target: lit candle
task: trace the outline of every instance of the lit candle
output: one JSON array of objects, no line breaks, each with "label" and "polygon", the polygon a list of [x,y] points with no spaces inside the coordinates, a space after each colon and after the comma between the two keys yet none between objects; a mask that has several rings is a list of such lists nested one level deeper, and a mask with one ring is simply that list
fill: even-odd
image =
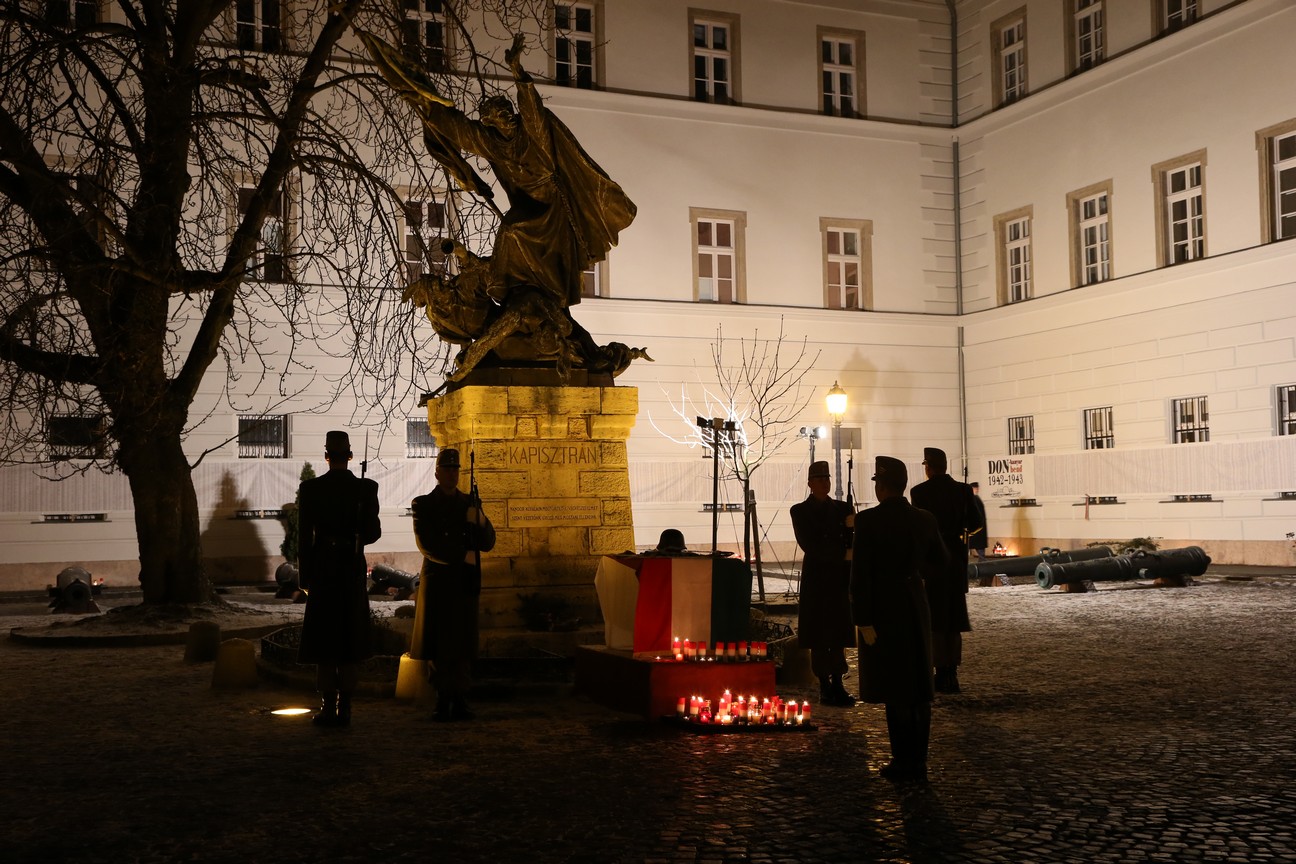
[{"label": "lit candle", "polygon": [[786,707],[784,718],[787,723],[794,722],[797,714],[797,700],[791,700]]},{"label": "lit candle", "polygon": [[685,639],[684,644],[684,654],[686,658],[691,659],[695,656],[695,647],[693,641]]},{"label": "lit candle", "polygon": [[803,702],[801,716],[799,723],[802,720],[807,723],[811,720],[811,707],[809,702]]},{"label": "lit candle", "polygon": [[681,653],[682,647],[682,643],[680,637],[675,636],[672,641],[672,653],[677,655]]},{"label": "lit candle", "polygon": [[707,656],[707,642],[701,640],[698,644],[698,656],[705,659]]},{"label": "lit candle", "polygon": [[720,717],[720,721],[721,725],[732,725],[733,718],[731,714],[726,713],[722,713]]},{"label": "lit candle", "polygon": [[726,688],[720,699],[720,713],[723,715],[729,714],[732,700],[730,691]]},{"label": "lit candle", "polygon": [[689,714],[691,717],[695,717],[699,714],[700,708],[700,697],[696,696],[691,696],[689,706]]}]

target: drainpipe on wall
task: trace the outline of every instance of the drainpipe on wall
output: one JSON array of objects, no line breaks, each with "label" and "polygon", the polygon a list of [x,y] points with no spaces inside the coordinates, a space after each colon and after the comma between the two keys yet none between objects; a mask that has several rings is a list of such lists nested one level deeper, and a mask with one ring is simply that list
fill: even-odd
[{"label": "drainpipe on wall", "polygon": [[[956,134],[951,142],[952,168],[955,281],[956,297],[956,313],[960,320],[964,310],[961,245],[961,174],[959,142]],[[958,390],[963,483],[968,481],[968,430],[964,346],[964,329],[961,322],[957,328]],[[951,128],[957,130],[959,124],[958,31],[958,19],[955,0],[946,0],[950,24],[950,62]]]}]

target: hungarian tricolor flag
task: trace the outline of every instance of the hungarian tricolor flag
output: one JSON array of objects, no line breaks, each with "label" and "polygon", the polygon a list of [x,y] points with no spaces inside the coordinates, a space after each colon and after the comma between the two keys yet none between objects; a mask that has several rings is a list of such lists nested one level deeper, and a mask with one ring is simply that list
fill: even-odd
[{"label": "hungarian tricolor flag", "polygon": [[596,580],[607,626],[607,647],[623,647],[632,608],[632,650],[637,653],[669,653],[673,638],[707,642],[709,647],[718,642],[739,641],[747,639],[752,578],[750,568],[736,559],[705,556],[664,557],[617,556],[602,559]]}]

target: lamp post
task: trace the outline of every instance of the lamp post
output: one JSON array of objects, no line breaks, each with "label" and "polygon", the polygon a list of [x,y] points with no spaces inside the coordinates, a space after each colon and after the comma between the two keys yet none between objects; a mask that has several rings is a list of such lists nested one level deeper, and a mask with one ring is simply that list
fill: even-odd
[{"label": "lamp post", "polygon": [[835,454],[836,500],[842,500],[843,496],[841,473],[841,423],[847,408],[847,392],[834,380],[834,385],[827,394],[826,399],[827,410],[832,419],[833,425],[833,443]]}]

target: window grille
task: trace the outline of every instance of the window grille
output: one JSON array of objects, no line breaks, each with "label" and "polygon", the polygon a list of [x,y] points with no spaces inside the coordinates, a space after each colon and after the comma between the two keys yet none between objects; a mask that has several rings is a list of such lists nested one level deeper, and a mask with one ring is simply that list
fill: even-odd
[{"label": "window grille", "polygon": [[1033,415],[1008,418],[1008,446],[1010,455],[1026,455],[1035,453],[1035,437]]},{"label": "window grille", "polygon": [[1172,420],[1174,424],[1173,443],[1189,443],[1209,441],[1208,402],[1206,395],[1172,400]]},{"label": "window grille", "polygon": [[49,454],[52,459],[58,460],[102,458],[106,453],[106,429],[105,418],[103,414],[87,415],[55,414],[49,417],[47,425]]},{"label": "window grille", "polygon": [[288,415],[240,415],[238,419],[238,458],[286,458],[288,454]]},{"label": "window grille", "polygon": [[1112,407],[1085,409],[1084,414],[1084,424],[1085,450],[1100,449],[1109,449],[1114,447],[1114,436],[1112,412]]},{"label": "window grille", "polygon": [[431,434],[429,424],[426,419],[417,419],[409,418],[406,422],[406,457],[413,459],[423,459],[435,457],[437,450],[436,438]]}]

